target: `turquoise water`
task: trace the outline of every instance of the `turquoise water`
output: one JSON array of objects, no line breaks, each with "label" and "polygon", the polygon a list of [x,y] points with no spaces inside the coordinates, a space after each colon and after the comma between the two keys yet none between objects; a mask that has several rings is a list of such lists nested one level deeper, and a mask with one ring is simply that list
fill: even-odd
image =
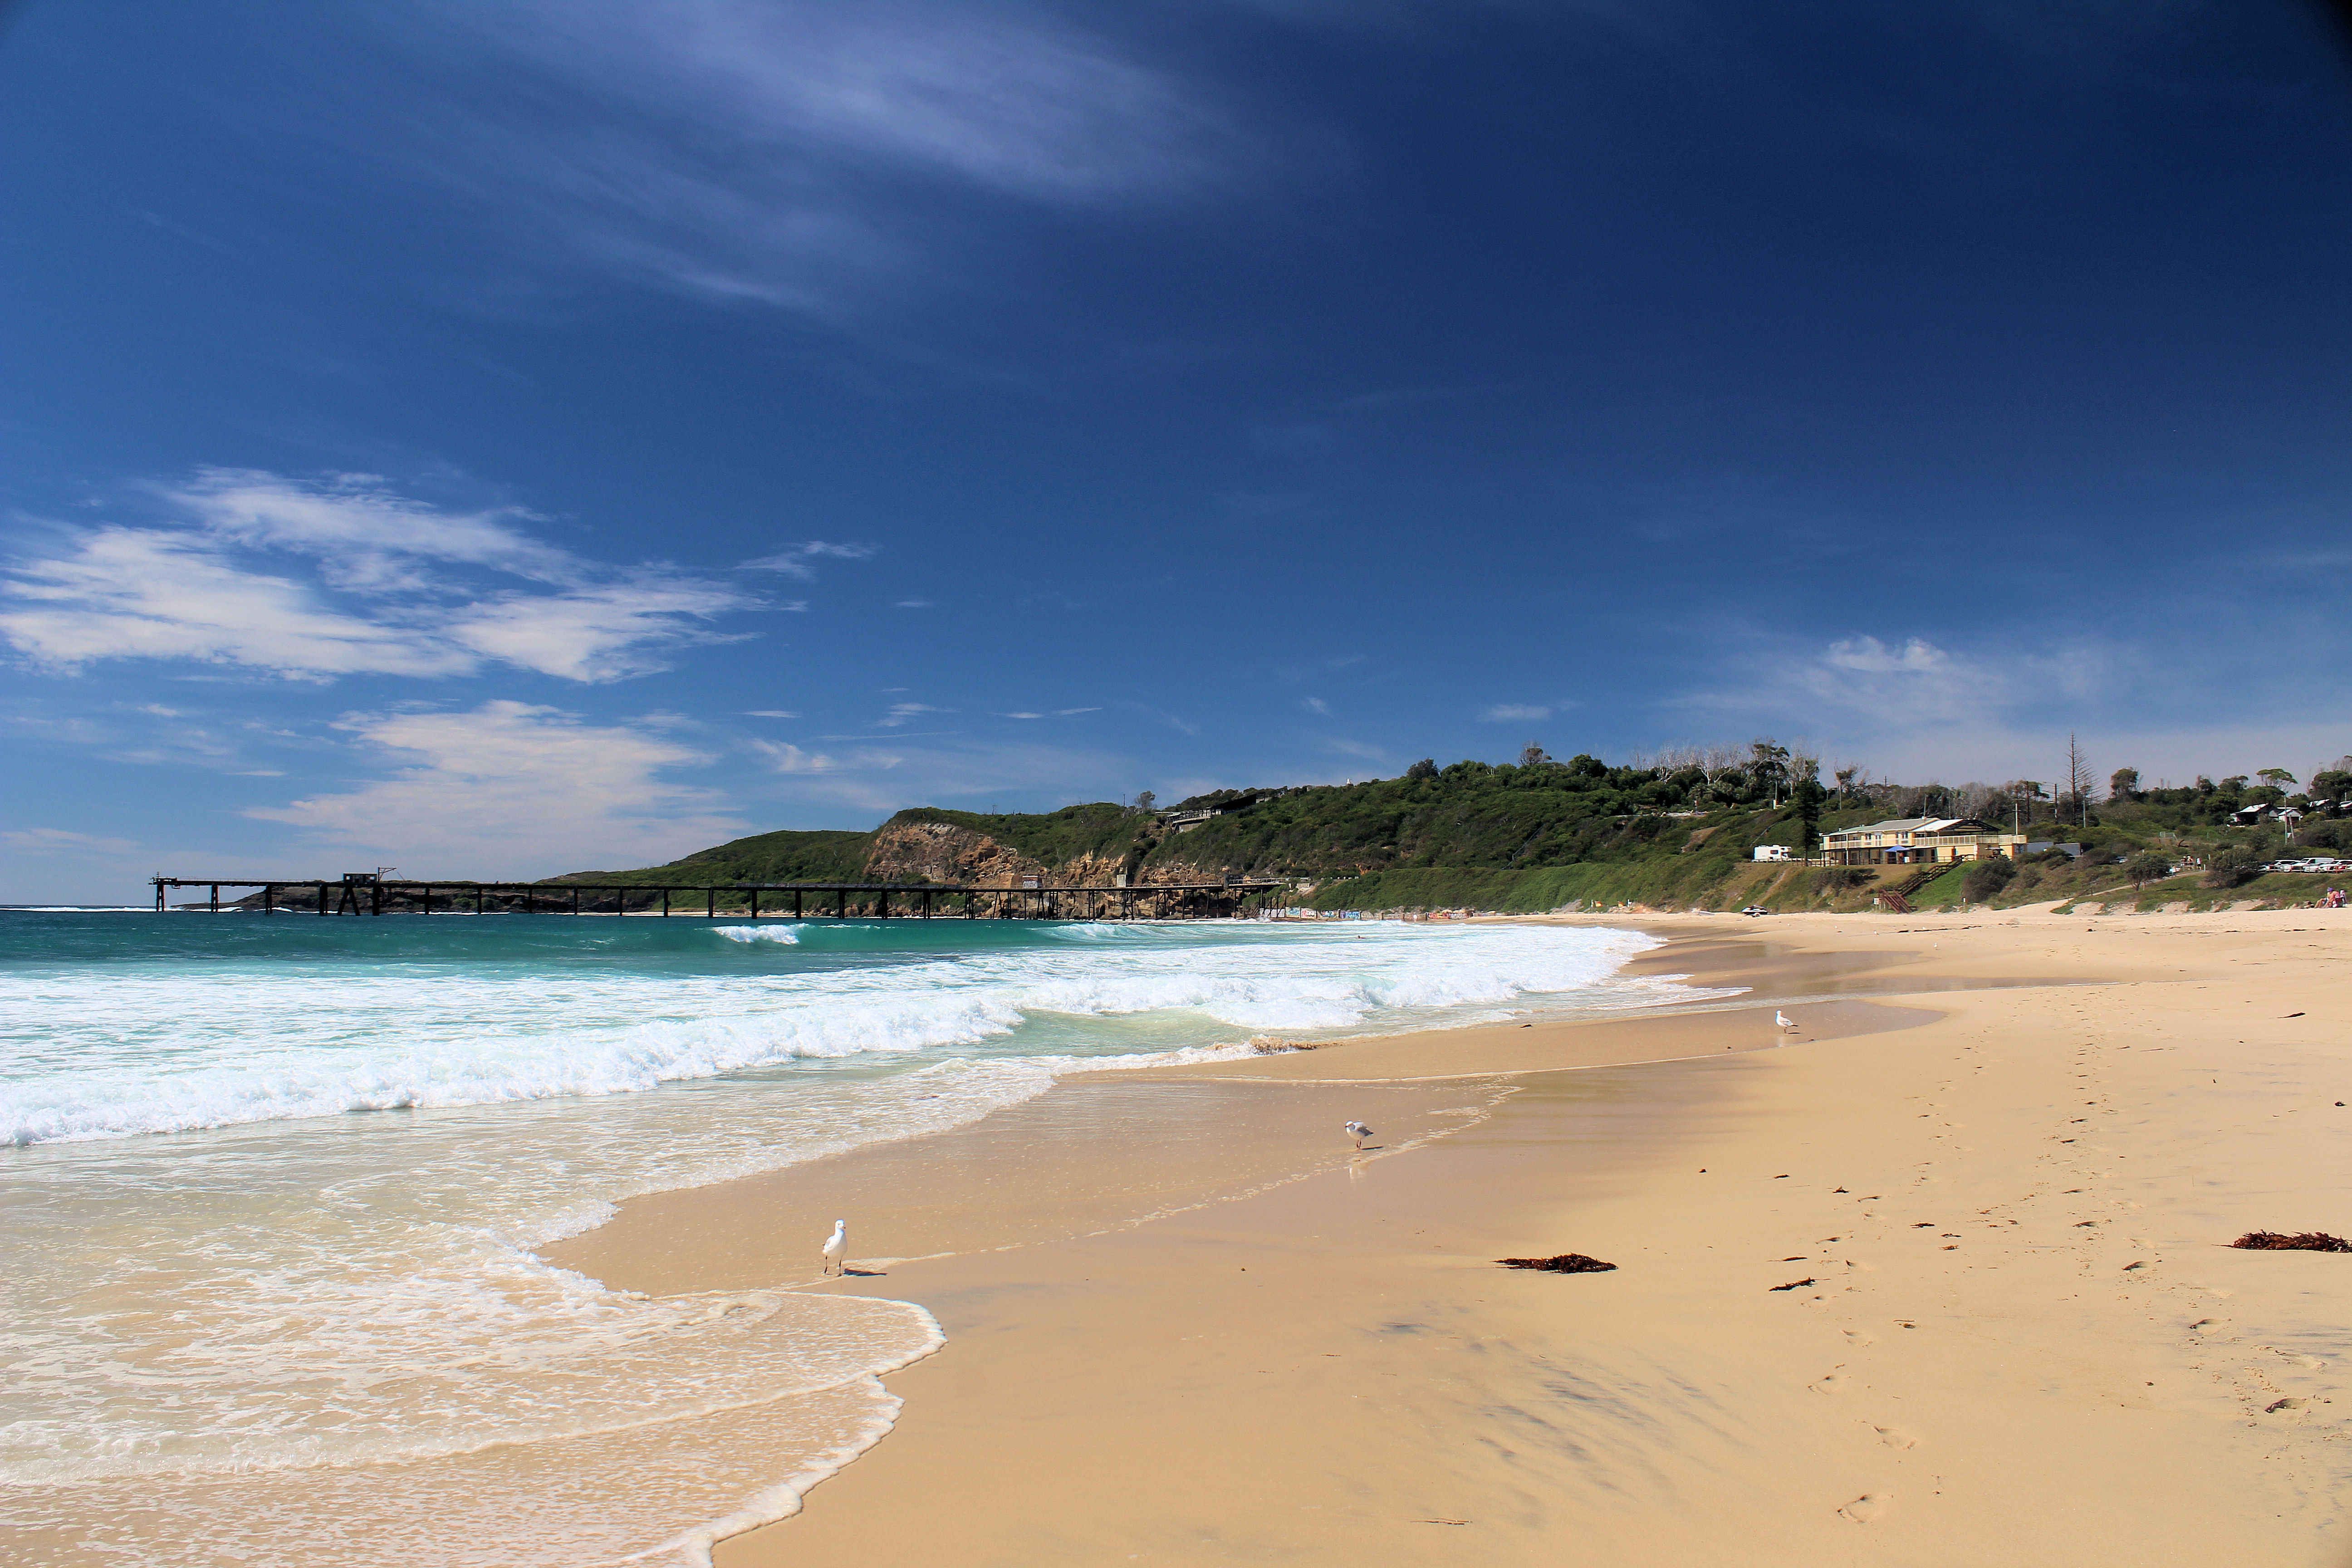
[{"label": "turquoise water", "polygon": [[[795,1293],[806,1247],[779,1258],[773,1289],[647,1301],[542,1264],[533,1247],[598,1222],[618,1202],[963,1124],[1044,1091],[1059,1072],[1244,1053],[1252,1037],[1315,1037],[1475,1022],[1521,1012],[1637,1006],[1692,993],[1614,973],[1652,938],[1586,929],[1350,924],[729,921],[502,916],[318,917],[8,911],[0,913],[0,1195],[13,1253],[0,1292],[12,1376],[0,1398],[0,1504],[6,1521],[96,1530],[120,1555],[164,1565],[211,1561],[226,1548],[312,1561],[508,1564],[611,1561],[655,1549],[693,1562],[713,1520],[787,1511],[793,1491],[885,1430],[893,1402],[875,1375],[936,1343],[934,1325],[911,1305]],[[560,1529],[521,1536],[498,1521],[573,1496]],[[707,1440],[727,1422],[726,1459],[677,1460],[677,1445]],[[352,1510],[373,1519],[367,1552],[352,1546]]]}]

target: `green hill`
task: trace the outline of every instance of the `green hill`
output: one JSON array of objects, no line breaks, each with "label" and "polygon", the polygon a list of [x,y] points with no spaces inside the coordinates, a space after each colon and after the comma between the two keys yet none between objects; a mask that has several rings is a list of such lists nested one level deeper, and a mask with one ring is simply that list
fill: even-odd
[{"label": "green hill", "polygon": [[[1020,874],[1085,885],[1220,880],[1234,874],[1288,879],[1296,889],[1282,899],[1326,909],[1455,908],[1528,912],[1574,906],[1863,908],[1878,890],[1901,886],[1919,907],[2081,900],[2208,907],[2242,899],[2297,903],[2320,890],[2312,877],[2260,872],[2263,861],[2352,847],[2352,820],[2336,820],[2337,801],[2352,795],[2352,772],[2323,773],[2311,782],[2315,801],[2237,777],[2181,789],[2137,790],[2124,773],[2108,801],[2065,809],[2014,785],[2010,795],[1970,785],[1980,813],[2011,819],[2032,837],[2084,845],[2079,859],[2053,850],[1979,874],[1958,869],[1914,887],[1915,868],[1817,867],[1754,860],[1757,845],[1799,845],[1805,828],[1792,797],[1812,799],[1819,833],[1892,816],[1957,814],[1963,794],[1938,786],[1853,785],[1832,794],[1792,775],[1775,750],[1760,742],[1750,763],[1712,769],[1612,766],[1590,756],[1503,765],[1418,763],[1405,777],[1347,784],[1217,791],[1158,812],[1110,803],[1076,804],[1048,814],[993,814],[910,807],[871,831],[779,831],[731,841],[660,867],[550,879],[638,883],[875,881],[1004,885]],[[2278,823],[2236,823],[2248,809],[2292,804],[2311,809],[2289,846]]]}]

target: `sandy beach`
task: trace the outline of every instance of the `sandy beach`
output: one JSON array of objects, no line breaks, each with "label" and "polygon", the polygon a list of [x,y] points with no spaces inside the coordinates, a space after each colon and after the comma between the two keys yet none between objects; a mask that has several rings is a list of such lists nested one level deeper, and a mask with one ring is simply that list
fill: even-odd
[{"label": "sandy beach", "polygon": [[[2248,1229],[2352,1231],[2352,1053],[2344,1042],[2352,921],[2321,911],[2084,918],[2032,910],[1988,916],[1628,920],[1670,940],[1639,967],[1749,993],[1672,1016],[1448,1031],[1141,1074],[1087,1074],[971,1127],[730,1184],[646,1198],[547,1255],[616,1286],[658,1294],[774,1282],[779,1237],[807,1237],[809,1288],[917,1301],[939,1318],[946,1347],[887,1380],[904,1404],[896,1429],[780,1522],[721,1542],[723,1566],[1287,1562],[1968,1564],[2332,1563],[2345,1557],[2335,1502],[2347,1468],[2344,1375],[2352,1257],[2229,1248]],[[815,1246],[836,1214],[850,1218],[854,1275],[817,1284]],[[1567,1275],[1506,1269],[1493,1260],[1574,1251],[1616,1263],[1614,1272]],[[1338,1131],[1353,1115],[1379,1131],[1360,1157]]]}]

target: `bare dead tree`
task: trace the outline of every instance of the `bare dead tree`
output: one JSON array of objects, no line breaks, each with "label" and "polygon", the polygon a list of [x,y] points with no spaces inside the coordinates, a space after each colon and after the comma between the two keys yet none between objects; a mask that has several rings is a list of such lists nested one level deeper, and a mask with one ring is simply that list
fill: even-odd
[{"label": "bare dead tree", "polygon": [[2087,810],[2095,786],[2089,763],[2080,747],[2074,732],[2070,731],[2067,750],[2066,804],[2078,819],[2078,826],[2087,826]]}]

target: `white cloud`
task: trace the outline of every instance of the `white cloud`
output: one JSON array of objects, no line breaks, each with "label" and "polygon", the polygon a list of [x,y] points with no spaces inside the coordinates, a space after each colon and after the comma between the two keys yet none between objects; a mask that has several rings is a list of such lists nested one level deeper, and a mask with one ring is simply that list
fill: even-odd
[{"label": "white cloud", "polygon": [[741,640],[740,636],[720,636],[695,625],[745,604],[741,597],[724,586],[688,579],[643,576],[627,583],[555,595],[511,594],[466,606],[447,616],[446,635],[460,645],[511,664],[582,682],[604,682],[667,668],[658,650],[688,644]]},{"label": "white cloud", "polygon": [[205,468],[185,485],[153,487],[218,539],[259,548],[273,548],[320,557],[336,585],[359,591],[409,591],[425,584],[400,558],[471,563],[556,583],[578,582],[585,574],[583,563],[568,552],[529,537],[506,520],[545,521],[517,507],[471,511],[444,511],[399,495],[380,476],[339,473],[310,486],[262,470]]},{"label": "white cloud", "polygon": [[902,702],[891,705],[886,717],[876,721],[877,727],[886,728],[901,727],[919,716],[929,713],[950,712],[954,710],[914,702]]},{"label": "white cloud", "polygon": [[1054,710],[1055,716],[1073,716],[1102,710],[1099,706],[1070,708]]},{"label": "white cloud", "polygon": [[2305,719],[2292,684],[2275,687],[2284,702],[2242,680],[2120,645],[2083,638],[2035,647],[1964,650],[1913,636],[1893,642],[1859,635],[1811,647],[1755,649],[1717,662],[1750,672],[1739,684],[1702,689],[1675,700],[1674,707],[1713,710],[1739,731],[1802,730],[1825,754],[1859,760],[1883,778],[1994,782],[2011,777],[2050,778],[2063,770],[2067,734],[2075,732],[2101,775],[2117,766],[2135,765],[2149,779],[2228,773],[2332,758],[2352,749],[2346,726]]},{"label": "white cloud", "polygon": [[777,772],[787,773],[810,773],[833,772],[838,766],[834,758],[827,754],[809,752],[792,743],[754,741],[751,743],[754,750],[767,756]]},{"label": "white cloud", "polygon": [[18,565],[4,588],[12,607],[0,612],[0,635],[39,663],[64,670],[108,658],[158,658],[245,666],[285,676],[315,679],[365,672],[424,677],[468,673],[473,658],[414,625],[386,624],[340,612],[325,605],[315,588],[282,576],[249,572],[232,564],[201,535],[108,526],[79,534],[67,553]]},{"label": "white cloud", "polygon": [[[512,525],[522,511],[434,509],[365,476],[339,475],[310,485],[255,470],[205,469],[187,484],[153,489],[184,521],[177,527],[61,529],[0,582],[0,636],[41,666],[68,671],[107,658],[167,659],[239,667],[313,681],[362,673],[426,678],[469,675],[491,659],[582,682],[605,682],[667,667],[666,650],[728,638],[709,628],[713,618],[759,603],[734,586],[655,566],[609,567],[525,536]],[[479,579],[486,571],[525,580],[530,587],[495,586]]]},{"label": "white cloud", "polygon": [[1342,754],[1376,762],[1384,761],[1387,753],[1381,749],[1366,743],[1345,739],[1334,739],[1325,742],[1325,749]]},{"label": "white cloud", "polygon": [[768,756],[776,773],[793,774],[814,774],[861,771],[865,772],[886,771],[898,767],[905,760],[903,753],[865,746],[838,757],[832,754],[808,752],[788,743],[754,741],[753,749]]},{"label": "white cloud", "polygon": [[419,876],[527,876],[567,869],[615,868],[666,859],[747,831],[714,792],[668,782],[666,771],[709,761],[676,742],[631,726],[590,725],[553,708],[496,700],[467,712],[425,711],[350,715],[340,725],[370,747],[416,760],[350,793],[320,795],[245,815],[299,826],[324,843],[362,847]]},{"label": "white cloud", "polygon": [[1331,710],[1324,700],[1315,697],[1308,697],[1302,700],[1301,707],[1322,717],[1331,717]]},{"label": "white cloud", "polygon": [[893,607],[907,609],[922,609],[935,607],[934,602],[927,599],[915,598],[895,602]]},{"label": "white cloud", "polygon": [[1029,721],[1042,720],[1046,715],[1041,712],[1024,711],[999,713],[999,717],[1013,720]]},{"label": "white cloud", "polygon": [[785,720],[797,719],[803,717],[799,712],[770,710],[746,710],[746,716],[750,716]]},{"label": "white cloud", "polygon": [[840,543],[809,540],[769,555],[742,562],[742,569],[775,572],[798,580],[811,580],[815,574],[814,561],[824,558],[859,560],[870,558],[877,552],[875,546],[859,543]]},{"label": "white cloud", "polygon": [[53,828],[0,830],[0,846],[22,853],[44,854],[54,853],[123,852],[137,847],[135,841]]},{"label": "white cloud", "polygon": [[1832,668],[1869,673],[1923,672],[1947,668],[1953,661],[1944,650],[1916,637],[1908,639],[1899,647],[1891,647],[1875,637],[1864,636],[1835,641],[1830,645],[1822,661]]},{"label": "white cloud", "polygon": [[1552,707],[1544,705],[1506,703],[1491,705],[1484,710],[1479,716],[1482,721],[1491,722],[1533,721],[1549,719],[1554,711]]}]

